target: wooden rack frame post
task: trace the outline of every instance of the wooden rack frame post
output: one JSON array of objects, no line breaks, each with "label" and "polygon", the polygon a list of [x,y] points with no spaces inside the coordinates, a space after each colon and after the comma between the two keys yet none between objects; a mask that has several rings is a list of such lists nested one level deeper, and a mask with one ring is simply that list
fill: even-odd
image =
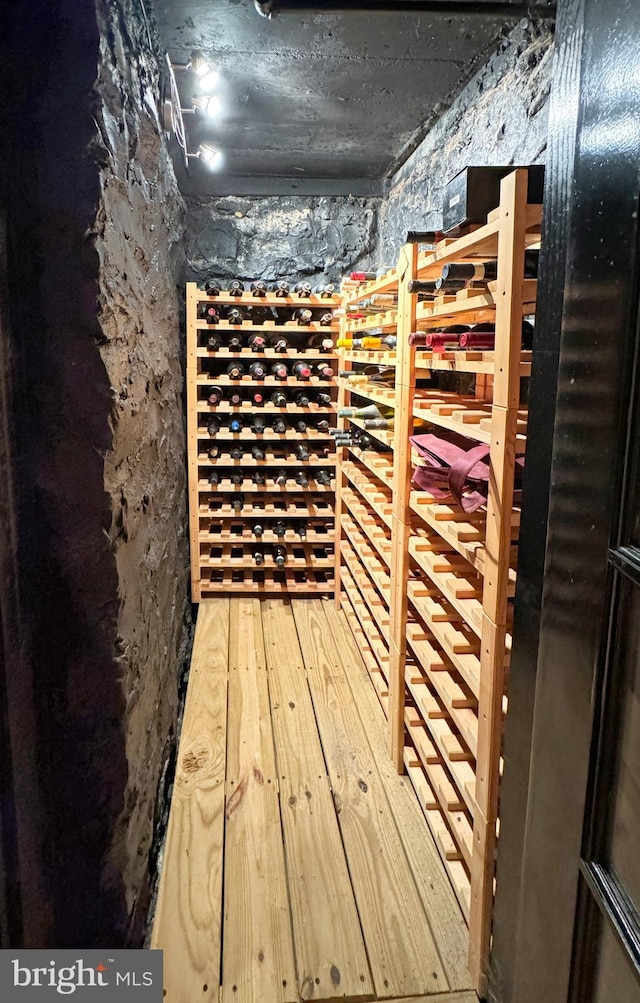
[{"label": "wooden rack frame post", "polygon": [[398,327],[397,325],[394,435],[393,510],[391,541],[392,545],[390,603],[389,730],[390,753],[394,766],[399,773],[404,772],[404,734],[407,601],[407,583],[409,575],[409,556],[408,541],[410,532],[411,514],[409,503],[411,472],[409,437],[413,426],[412,406],[415,388],[415,349],[409,343],[408,337],[415,324],[415,297],[408,292],[408,284],[415,274],[417,261],[418,245],[412,242],[402,248],[398,265]]},{"label": "wooden rack frame post", "polygon": [[200,555],[198,510],[199,506],[198,474],[197,395],[197,387],[196,382],[197,370],[196,338],[198,295],[197,283],[189,282],[186,286],[186,318],[187,340],[186,370],[187,398],[187,439],[190,545],[191,565],[191,597],[193,603],[199,603],[201,599],[200,578]]},{"label": "wooden rack frame post", "polygon": [[[342,604],[341,595],[342,586],[341,577],[341,563],[340,542],[342,534],[342,517],[344,508],[342,495],[346,484],[346,479],[341,463],[337,463],[335,474],[335,490],[334,513],[335,538],[334,555],[335,559],[334,572],[334,601],[336,609],[340,609]],[[345,386],[341,381],[339,386],[336,405],[338,414],[345,407],[347,392]],[[347,331],[346,308],[343,300],[342,311],[339,326],[339,338],[345,340]],[[342,357],[343,353],[338,352],[338,366],[342,365],[347,369],[351,369],[351,362],[347,363]],[[336,427],[343,431],[347,423],[345,418],[338,417],[336,421]],[[340,456],[340,450],[336,447],[336,456]]]},{"label": "wooden rack frame post", "polygon": [[520,370],[524,261],[527,220],[527,170],[513,171],[502,183],[498,240],[498,269],[496,297],[496,340],[494,387],[491,432],[490,475],[487,518],[481,646],[481,681],[478,710],[478,747],[475,798],[473,854],[471,876],[470,941],[470,970],[478,991],[483,991],[490,941],[498,809],[498,798],[505,682],[508,589],[512,528],[517,423],[520,392]]}]

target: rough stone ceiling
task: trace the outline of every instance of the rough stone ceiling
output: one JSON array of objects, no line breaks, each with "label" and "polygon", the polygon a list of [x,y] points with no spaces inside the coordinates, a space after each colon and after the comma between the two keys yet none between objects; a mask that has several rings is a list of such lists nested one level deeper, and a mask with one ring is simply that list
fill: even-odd
[{"label": "rough stone ceiling", "polygon": [[[454,97],[519,16],[400,13],[283,13],[270,21],[258,16],[251,0],[154,0],[161,39],[173,62],[187,62],[192,49],[200,49],[220,69],[223,112],[217,124],[199,114],[185,117],[190,151],[195,151],[202,141],[211,141],[225,152],[223,169],[210,173],[201,162],[192,160],[188,176],[181,172],[181,188],[196,194],[304,191],[341,186],[355,194],[373,193],[421,137],[421,131]],[[183,107],[191,104],[193,81],[192,73],[177,74]]]}]

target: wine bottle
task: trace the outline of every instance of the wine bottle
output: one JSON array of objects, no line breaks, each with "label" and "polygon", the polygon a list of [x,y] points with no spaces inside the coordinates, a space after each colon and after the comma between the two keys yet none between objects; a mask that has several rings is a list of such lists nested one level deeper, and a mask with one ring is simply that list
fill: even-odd
[{"label": "wine bottle", "polygon": [[204,284],[204,289],[205,293],[209,296],[218,296],[221,291],[221,287],[220,282],[216,279],[208,279]]},{"label": "wine bottle", "polygon": [[310,453],[308,447],[303,443],[297,443],[294,448],[294,453],[298,460],[306,461],[309,459]]},{"label": "wine bottle", "polygon": [[482,262],[453,262],[445,264],[442,268],[441,278],[443,282],[456,281],[461,281],[466,284],[475,282],[484,283],[497,279],[497,260]]},{"label": "wine bottle", "polygon": [[391,430],[394,425],[393,418],[371,418],[363,420],[364,428],[372,430]]},{"label": "wine bottle", "polygon": [[241,297],[244,291],[244,283],[238,279],[234,279],[229,282],[229,286],[228,291],[229,295],[236,297]]},{"label": "wine bottle", "polygon": [[279,486],[285,486],[288,480],[288,476],[286,470],[281,469],[281,470],[276,471],[273,477],[274,483]]},{"label": "wine bottle", "polygon": [[251,334],[248,339],[248,346],[252,352],[263,352],[266,347],[266,339],[264,335],[260,334]]},{"label": "wine bottle", "polygon": [[309,297],[311,294],[311,283],[307,280],[299,280],[295,285],[293,291],[300,297]]},{"label": "wine bottle", "polygon": [[397,340],[395,334],[383,337],[368,336],[361,338],[361,345],[362,349],[371,350],[385,349],[396,350]]},{"label": "wine bottle", "polygon": [[334,295],[336,287],[333,283],[328,283],[324,284],[320,284],[313,288],[313,293],[317,295],[322,298],[330,298]]},{"label": "wine bottle", "polygon": [[259,539],[263,536],[264,531],[264,527],[259,523],[253,525],[252,532],[255,537]]},{"label": "wine bottle", "polygon": [[241,379],[244,374],[244,366],[240,361],[234,360],[227,365],[226,372],[231,380],[236,380]]},{"label": "wine bottle", "polygon": [[227,349],[231,352],[237,352],[241,351],[243,346],[242,339],[240,336],[233,335],[228,338],[227,345]]},{"label": "wine bottle", "polygon": [[352,280],[360,283],[373,280],[377,277],[376,272],[352,271],[348,277]]},{"label": "wine bottle", "polygon": [[464,325],[450,325],[438,331],[429,332],[423,331],[410,332],[408,340],[410,344],[419,347],[427,347],[427,340],[431,334],[439,334],[444,333],[450,336],[451,342],[457,341],[459,335],[469,330],[468,326]]},{"label": "wine bottle", "polygon": [[330,427],[329,423],[326,419],[316,420],[314,427],[319,432],[326,432],[330,431]]},{"label": "wine bottle", "polygon": [[249,373],[253,379],[260,380],[265,379],[266,375],[266,370],[264,365],[260,362],[252,362],[249,368]]},{"label": "wine bottle", "polygon": [[304,471],[298,471],[294,477],[295,483],[304,488],[308,487],[309,481],[307,475]]},{"label": "wine bottle", "polygon": [[251,398],[253,406],[259,407],[264,404],[264,399],[263,394],[257,391],[252,393],[252,397]]},{"label": "wine bottle", "polygon": [[487,331],[478,331],[473,330],[459,334],[459,345],[460,349],[469,350],[491,350],[495,349],[495,329],[493,332]]},{"label": "wine bottle", "polygon": [[443,232],[439,230],[425,231],[407,230],[406,242],[433,245],[439,242],[444,236]]},{"label": "wine bottle", "polygon": [[314,473],[314,478],[317,483],[322,486],[329,486],[331,482],[331,474],[326,470],[322,469]]},{"label": "wine bottle", "polygon": [[243,483],[244,477],[242,470],[233,470],[230,474],[230,479],[231,483],[235,485],[239,485]]},{"label": "wine bottle", "polygon": [[297,380],[308,380],[311,375],[311,371],[308,365],[304,362],[298,362],[294,364],[292,374]]},{"label": "wine bottle", "polygon": [[320,315],[318,319],[318,325],[324,327],[328,327],[332,325],[333,321],[333,315],[331,312],[327,312]]},{"label": "wine bottle", "polygon": [[300,392],[295,395],[295,405],[302,408],[306,408],[310,406],[310,399],[304,392]]},{"label": "wine bottle", "polygon": [[274,335],[270,340],[271,346],[274,351],[283,352],[287,351],[289,344],[287,338],[283,336],[278,335]]},{"label": "wine bottle", "polygon": [[263,461],[265,458],[265,454],[262,448],[254,444],[251,449],[251,454],[254,460],[259,461]]},{"label": "wine bottle", "polygon": [[244,452],[242,448],[238,446],[233,446],[230,451],[230,455],[231,459],[236,460],[241,460],[244,456]]},{"label": "wine bottle", "polygon": [[245,498],[244,493],[238,493],[233,495],[231,503],[232,507],[235,512],[240,512],[244,506]]},{"label": "wine bottle", "polygon": [[217,324],[220,320],[220,315],[218,306],[211,304],[203,304],[200,309],[200,319],[204,320],[209,324]]},{"label": "wine bottle", "polygon": [[229,420],[229,430],[231,434],[236,434],[242,431],[243,425],[242,420],[238,418],[234,417]]},{"label": "wine bottle", "polygon": [[423,293],[433,297],[437,291],[437,280],[414,280],[409,281],[407,288],[409,293]]},{"label": "wine bottle", "polygon": [[[386,416],[377,405],[373,403],[362,407],[356,408],[351,406],[343,408],[338,411],[338,417],[342,417],[363,419],[371,419],[382,418]],[[392,413],[392,409],[386,409]]]},{"label": "wine bottle", "polygon": [[259,418],[254,418],[251,427],[254,434],[259,435],[264,434],[265,428],[265,423],[263,419]]},{"label": "wine bottle", "polygon": [[284,538],[286,533],[286,527],[284,523],[280,520],[275,523],[273,527],[273,531],[278,538]]},{"label": "wine bottle", "polygon": [[445,332],[428,332],[425,341],[425,347],[429,350],[440,353],[447,351],[456,350],[459,346],[459,335]]},{"label": "wine bottle", "polygon": [[259,486],[265,484],[265,477],[264,473],[260,470],[254,470],[251,475],[252,481],[255,485]]},{"label": "wine bottle", "polygon": [[300,325],[308,325],[311,323],[313,315],[311,310],[304,308],[297,308],[292,313],[291,319],[296,321]]},{"label": "wine bottle", "polygon": [[286,380],[289,376],[287,366],[281,362],[277,362],[272,365],[271,370],[272,373],[275,378],[281,380]]},{"label": "wine bottle", "polygon": [[294,426],[296,430],[302,433],[307,430],[307,423],[302,419],[296,421]]},{"label": "wine bottle", "polygon": [[279,390],[274,390],[270,397],[271,402],[277,407],[283,407],[287,405],[287,399],[284,393]]},{"label": "wine bottle", "polygon": [[307,350],[313,350],[325,352],[330,352],[333,350],[334,346],[333,340],[322,334],[314,334],[307,340]]},{"label": "wine bottle", "polygon": [[242,399],[241,394],[236,391],[229,394],[229,403],[232,407],[236,407],[242,405]]},{"label": "wine bottle", "polygon": [[281,417],[276,417],[273,422],[273,429],[274,433],[279,434],[283,434],[287,431],[287,426],[285,420]]},{"label": "wine bottle", "polygon": [[318,393],[315,398],[315,402],[320,406],[324,406],[328,407],[332,403],[330,395],[325,393]]},{"label": "wine bottle", "polygon": [[218,420],[213,418],[208,421],[207,430],[209,436],[214,437],[220,430],[220,424]]},{"label": "wine bottle", "polygon": [[273,285],[273,291],[276,297],[280,297],[283,298],[288,297],[290,289],[289,283],[284,280],[277,280]]},{"label": "wine bottle", "polygon": [[212,386],[207,389],[207,400],[209,404],[214,406],[220,403],[224,396],[224,393],[221,387],[216,386]]},{"label": "wine bottle", "polygon": [[210,351],[217,351],[220,347],[221,342],[219,337],[216,335],[210,335],[207,339],[207,349]]},{"label": "wine bottle", "polygon": [[252,295],[262,298],[266,296],[267,290],[267,284],[262,280],[256,280],[251,282],[250,289]]},{"label": "wine bottle", "polygon": [[225,319],[229,325],[239,325],[248,319],[247,311],[240,307],[234,306],[230,306],[226,308],[225,315]]},{"label": "wine bottle", "polygon": [[208,482],[211,486],[216,486],[219,484],[220,476],[217,471],[214,470],[209,473]]},{"label": "wine bottle", "polygon": [[287,552],[286,548],[282,545],[279,544],[274,546],[273,550],[273,554],[274,562],[278,568],[283,568],[287,560]]},{"label": "wine bottle", "polygon": [[253,556],[254,563],[258,566],[262,566],[265,560],[264,555],[261,551],[254,551]]},{"label": "wine bottle", "polygon": [[296,531],[301,540],[306,539],[307,535],[307,527],[305,522],[299,522],[296,528]]},{"label": "wine bottle", "polygon": [[330,366],[325,363],[318,363],[313,368],[313,374],[320,379],[328,381],[334,378],[334,370]]}]

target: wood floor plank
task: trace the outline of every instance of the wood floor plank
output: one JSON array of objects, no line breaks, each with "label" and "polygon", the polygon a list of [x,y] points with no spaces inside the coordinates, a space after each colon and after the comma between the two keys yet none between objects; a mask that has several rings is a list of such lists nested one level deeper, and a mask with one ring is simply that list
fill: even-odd
[{"label": "wood floor plank", "polygon": [[325,756],[331,777],[341,830],[377,994],[381,998],[425,994],[437,990],[446,991],[449,986],[395,823],[391,815],[376,763],[369,747],[322,603],[315,600],[294,600],[292,604],[309,680]]},{"label": "wood floor plank", "polygon": [[358,914],[331,793],[313,707],[291,607],[280,600],[268,600],[262,603],[262,618],[267,662],[287,867],[300,998],[321,1000],[338,997],[371,998],[373,986]]},{"label": "wood floor plank", "polygon": [[229,599],[218,599],[200,604],[169,821],[157,906],[150,946],[164,950],[164,983],[166,1003],[217,1002],[220,981],[221,927],[224,823],[226,714],[229,622]]},{"label": "wood floor plank", "polygon": [[298,999],[279,805],[259,599],[231,599],[230,618],[226,830],[222,1002],[229,1003],[293,1003]]},{"label": "wood floor plank", "polygon": [[388,756],[387,725],[376,694],[343,610],[337,611],[332,602],[322,602],[326,617],[333,633],[344,665],[348,667],[347,675],[354,701],[378,767],[391,812],[396,822],[431,928],[451,990],[469,990],[473,986],[468,967],[468,930],[434,842],[409,780],[397,774]]},{"label": "wood floor plank", "polygon": [[415,997],[407,997],[385,1000],[384,1003],[478,1003],[478,998],[474,991],[462,991],[464,992],[447,993]]}]

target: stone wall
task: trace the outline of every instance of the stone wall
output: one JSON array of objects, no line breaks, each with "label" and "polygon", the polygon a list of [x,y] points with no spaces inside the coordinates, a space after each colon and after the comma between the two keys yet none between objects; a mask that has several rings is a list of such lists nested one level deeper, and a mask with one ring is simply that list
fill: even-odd
[{"label": "stone wall", "polygon": [[380,198],[287,196],[283,197],[231,197],[217,198],[187,197],[187,253],[190,280],[200,282],[208,276],[275,279],[302,276],[318,281],[324,277],[329,281],[338,281],[345,272],[356,268],[369,269],[374,247]]},{"label": "stone wall", "polygon": [[378,267],[394,265],[407,231],[437,229],[442,225],[443,186],[464,167],[472,165],[501,165],[543,163],[546,147],[548,104],[551,82],[553,34],[547,22],[535,23],[523,21],[501,43],[497,50],[441,116],[419,146],[392,179],[389,192],[380,209],[375,262]]},{"label": "stone wall", "polygon": [[[27,947],[142,944],[149,893],[148,861],[157,788],[175,729],[178,681],[188,636],[186,503],[179,319],[183,266],[180,250],[183,208],[158,121],[158,61],[140,0],[52,0],[37,13],[21,4],[4,5],[0,13],[0,34],[7,45],[1,72],[13,97],[0,108],[2,135],[11,154],[0,163],[0,202],[7,214],[8,324],[14,350],[14,414],[19,446],[15,460],[20,617],[27,630],[22,653],[31,673],[35,739],[28,751],[12,744],[17,774],[27,753],[39,779],[42,887],[39,926],[28,915],[23,925]],[[25,710],[10,703],[8,712],[18,718]]]}]

